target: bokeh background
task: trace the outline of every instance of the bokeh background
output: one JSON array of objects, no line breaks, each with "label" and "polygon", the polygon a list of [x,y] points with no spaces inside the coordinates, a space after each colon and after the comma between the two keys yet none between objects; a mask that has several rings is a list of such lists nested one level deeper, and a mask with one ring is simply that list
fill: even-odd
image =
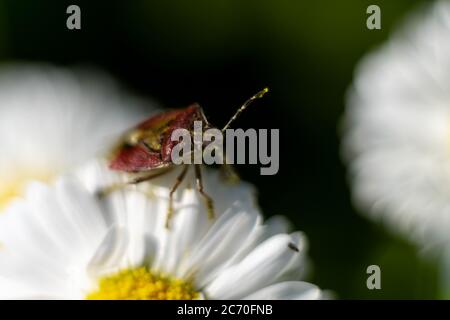
[{"label": "bokeh background", "polygon": [[[88,65],[106,70],[135,92],[168,107],[182,107],[194,101],[200,102],[212,124],[223,125],[243,100],[265,86],[271,87],[271,93],[241,117],[235,125],[244,128],[279,128],[281,136],[280,172],[274,176],[259,176],[259,166],[239,166],[238,170],[244,178],[258,186],[260,203],[266,216],[277,214],[287,215],[298,229],[305,231],[310,239],[310,253],[313,263],[311,280],[323,288],[332,289],[338,298],[362,299],[381,298],[438,298],[439,294],[437,262],[432,259],[424,259],[414,247],[381,226],[368,221],[352,207],[346,179],[346,172],[339,155],[339,124],[344,108],[345,91],[351,82],[355,65],[364,54],[383,42],[402,17],[422,1],[402,0],[367,1],[363,0],[321,1],[280,0],[150,1],[0,0],[0,63],[22,61],[48,62],[64,66]],[[366,267],[372,264],[380,265],[382,273],[382,290],[368,290],[366,286]],[[382,13],[382,30],[366,29],[366,7],[371,4],[380,5]],[[67,30],[66,25],[66,7],[75,3],[81,7],[81,30]]]}]

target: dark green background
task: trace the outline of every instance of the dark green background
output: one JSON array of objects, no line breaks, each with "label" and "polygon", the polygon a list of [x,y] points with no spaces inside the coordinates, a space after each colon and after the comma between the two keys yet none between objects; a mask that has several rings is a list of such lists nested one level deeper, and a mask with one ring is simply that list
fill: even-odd
[{"label": "dark green background", "polygon": [[[243,100],[264,86],[272,88],[269,96],[242,116],[236,125],[243,128],[280,128],[282,142],[279,174],[275,176],[259,176],[259,166],[238,167],[241,174],[259,188],[261,205],[266,215],[285,214],[310,237],[310,254],[315,267],[310,279],[322,287],[333,290],[339,298],[438,298],[437,266],[434,262],[421,259],[413,246],[359,215],[351,205],[344,167],[339,158],[338,124],[344,109],[344,94],[352,79],[354,66],[361,57],[386,39],[392,29],[419,1],[403,0],[366,1],[360,0],[324,1],[263,1],[226,0],[190,1],[48,1],[0,0],[0,59],[5,62],[19,60],[46,61],[62,65],[88,64],[106,69],[137,93],[150,97],[169,107],[181,107],[196,100],[201,104],[212,123],[223,124]],[[69,4],[79,4],[82,12],[82,30],[72,32],[66,28],[66,9]],[[379,264],[382,271],[382,290],[369,291],[366,287],[366,267],[371,264]],[[369,4],[378,4],[382,11],[382,30],[369,31],[366,27],[366,9]]]}]

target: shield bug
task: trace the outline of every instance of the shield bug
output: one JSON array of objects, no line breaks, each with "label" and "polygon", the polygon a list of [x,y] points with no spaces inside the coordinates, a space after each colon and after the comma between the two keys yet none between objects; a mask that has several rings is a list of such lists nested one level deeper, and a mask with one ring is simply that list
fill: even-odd
[{"label": "shield bug", "polygon": [[[123,185],[115,185],[100,191],[99,195],[103,195],[111,191],[129,184],[137,184],[161,176],[176,167],[171,158],[172,150],[179,142],[171,139],[172,132],[178,129],[186,129],[193,135],[194,121],[202,121],[204,130],[215,127],[211,126],[204,114],[202,108],[197,104],[193,104],[185,108],[173,110],[158,114],[142,122],[125,134],[113,150],[109,165],[110,169],[135,174],[141,174]],[[204,191],[200,164],[188,165],[183,163],[183,168],[170,190],[166,226],[168,228],[173,212],[173,195],[185,177],[190,166],[194,166],[197,189],[205,201],[209,218],[214,218],[214,207],[212,198]],[[238,116],[253,101],[262,97],[269,91],[267,87],[248,99],[234,114],[221,131],[224,132]],[[224,163],[223,168],[230,174],[234,175],[228,165]]]}]

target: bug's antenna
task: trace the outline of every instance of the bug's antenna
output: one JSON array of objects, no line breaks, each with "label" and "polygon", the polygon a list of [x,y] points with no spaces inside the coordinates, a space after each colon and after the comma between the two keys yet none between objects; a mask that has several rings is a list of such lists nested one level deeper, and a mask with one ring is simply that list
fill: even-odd
[{"label": "bug's antenna", "polygon": [[263,97],[269,90],[267,87],[257,93],[251,97],[246,101],[244,103],[236,112],[233,116],[223,128],[222,131],[223,132],[228,128],[232,122],[236,120],[236,119],[239,115],[241,113],[255,100]]}]

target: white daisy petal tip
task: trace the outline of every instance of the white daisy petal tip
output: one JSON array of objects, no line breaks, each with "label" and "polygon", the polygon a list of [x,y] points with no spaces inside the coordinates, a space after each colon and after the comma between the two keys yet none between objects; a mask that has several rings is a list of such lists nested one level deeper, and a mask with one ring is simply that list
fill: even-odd
[{"label": "white daisy petal tip", "polygon": [[246,300],[319,300],[323,299],[323,295],[321,290],[316,286],[312,284],[306,282],[296,281],[292,281],[288,282],[283,282],[272,285],[262,289],[244,298]]}]

